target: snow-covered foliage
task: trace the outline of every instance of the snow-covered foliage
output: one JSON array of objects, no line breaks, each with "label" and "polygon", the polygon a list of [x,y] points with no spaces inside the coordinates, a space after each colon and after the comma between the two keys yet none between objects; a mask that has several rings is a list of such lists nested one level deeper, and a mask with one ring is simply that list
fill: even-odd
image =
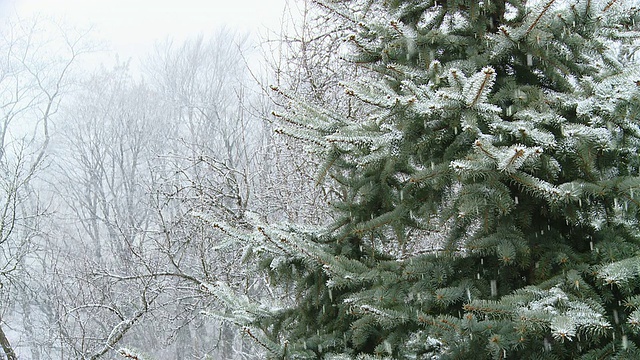
[{"label": "snow-covered foliage", "polygon": [[637,306],[629,315],[623,305],[638,288],[637,254],[640,250],[637,195],[640,182],[638,155],[638,65],[631,54],[637,46],[639,10],[631,1],[417,1],[325,1],[318,5],[343,19],[352,32],[346,39],[353,53],[345,58],[368,72],[365,77],[344,82],[345,95],[362,109],[357,117],[291,96],[290,111],[282,115],[282,133],[301,140],[326,159],[318,180],[330,178],[342,187],[343,198],[333,203],[338,215],[333,224],[318,230],[262,224],[250,236],[275,283],[295,289],[296,303],[259,321],[272,342],[288,340],[273,354],[285,358],[393,358],[410,359],[447,358],[589,358],[598,354],[637,356]]}]

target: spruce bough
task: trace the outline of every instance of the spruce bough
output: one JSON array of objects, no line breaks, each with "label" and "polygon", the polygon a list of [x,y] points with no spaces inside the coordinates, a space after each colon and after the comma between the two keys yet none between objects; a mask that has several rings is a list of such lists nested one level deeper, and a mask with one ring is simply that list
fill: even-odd
[{"label": "spruce bough", "polygon": [[253,232],[241,232],[218,222],[215,226],[249,245],[276,287],[293,293],[292,300],[266,304],[239,297],[223,284],[203,286],[229,305],[229,312],[216,315],[239,324],[276,359],[593,359],[640,358],[640,227],[637,221],[640,207],[639,153],[640,73],[634,57],[639,38],[634,26],[640,15],[632,0],[453,1],[326,1],[318,4],[351,26],[349,61],[359,64],[365,74],[360,81],[345,84],[345,95],[360,103],[359,116],[333,112],[306,102],[292,101],[281,132],[310,143],[326,163],[319,171],[319,180],[330,178],[344,193],[336,203],[336,221],[321,230],[291,225],[257,224]]}]

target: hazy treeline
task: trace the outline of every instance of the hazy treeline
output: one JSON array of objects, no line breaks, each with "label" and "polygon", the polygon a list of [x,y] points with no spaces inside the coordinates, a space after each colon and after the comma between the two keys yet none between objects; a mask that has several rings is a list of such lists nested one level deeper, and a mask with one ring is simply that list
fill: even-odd
[{"label": "hazy treeline", "polygon": [[[330,217],[329,198],[342,196],[329,185],[315,186],[314,175],[318,165],[312,156],[299,156],[305,149],[295,141],[277,135],[277,117],[271,115],[286,108],[288,94],[311,97],[333,107],[349,107],[332,93],[340,72],[353,74],[349,69],[331,68],[329,63],[338,56],[341,37],[340,27],[322,30],[314,25],[325,21],[304,2],[298,2],[285,9],[282,32],[263,37],[259,47],[245,36],[226,30],[180,43],[165,41],[142,61],[142,74],[132,74],[126,62],[89,70],[79,66],[83,56],[95,53],[90,34],[62,28],[46,20],[22,20],[5,25],[0,40],[0,299],[0,359],[89,359],[142,356],[161,359],[243,359],[260,358],[260,349],[243,330],[202,314],[216,305],[217,300],[201,288],[201,283],[225,282],[251,297],[288,296],[267,287],[261,274],[248,274],[242,251],[226,242],[224,235],[212,228],[206,219],[215,218],[243,227],[248,217],[313,224]],[[248,69],[244,60],[259,53],[261,69]]]}]

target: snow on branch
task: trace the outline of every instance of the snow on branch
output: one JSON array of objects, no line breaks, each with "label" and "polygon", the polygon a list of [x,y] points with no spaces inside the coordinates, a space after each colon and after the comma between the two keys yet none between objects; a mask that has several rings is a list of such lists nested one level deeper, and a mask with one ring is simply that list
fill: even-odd
[{"label": "snow on branch", "polygon": [[480,103],[486,102],[496,78],[496,71],[491,67],[485,67],[478,73],[472,76],[467,82],[462,93],[466,95],[466,104],[468,107],[472,107]]}]

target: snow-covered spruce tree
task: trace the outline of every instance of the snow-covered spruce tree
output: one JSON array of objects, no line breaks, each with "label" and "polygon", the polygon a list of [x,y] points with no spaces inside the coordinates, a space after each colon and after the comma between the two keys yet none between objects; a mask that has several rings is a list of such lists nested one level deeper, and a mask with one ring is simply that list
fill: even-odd
[{"label": "snow-covered spruce tree", "polygon": [[632,31],[639,14],[631,0],[487,0],[339,1],[323,0],[320,5],[352,22],[352,54],[348,58],[374,74],[356,83],[345,84],[346,93],[368,108],[368,116],[355,118],[306,103],[293,103],[282,132],[307,141],[326,159],[318,177],[330,176],[344,187],[344,200],[336,205],[336,222],[324,229],[305,229],[289,225],[256,224],[255,232],[243,233],[216,222],[222,231],[249,244],[274,285],[291,292],[294,300],[270,305],[231,294],[223,284],[202,284],[230,307],[227,313],[217,315],[238,323],[276,359],[491,359],[603,359],[640,357],[640,229],[640,163],[637,148],[640,142],[640,71],[632,60],[638,35]]}]

